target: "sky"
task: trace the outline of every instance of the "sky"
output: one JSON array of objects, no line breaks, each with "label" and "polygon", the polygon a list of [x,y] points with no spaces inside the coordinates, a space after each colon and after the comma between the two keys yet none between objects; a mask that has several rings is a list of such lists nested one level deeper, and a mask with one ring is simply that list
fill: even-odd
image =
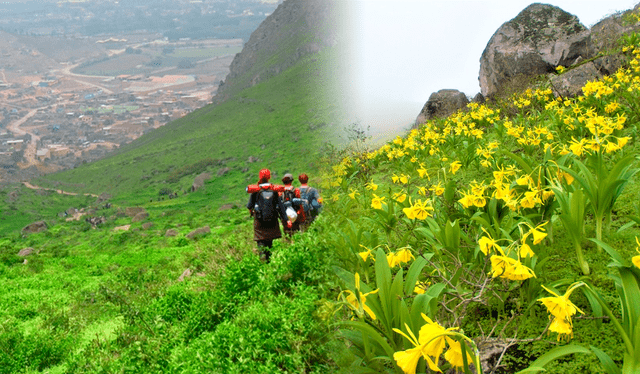
[{"label": "sky", "polygon": [[[349,0],[347,31],[352,37],[352,53],[344,83],[347,88],[354,114],[353,121],[359,123],[364,127],[370,126],[372,135],[384,130],[405,129],[412,124],[431,94],[441,89],[457,89],[472,97],[480,91],[478,80],[481,55],[491,37],[502,24],[514,18],[524,9],[536,1],[503,0]],[[541,2],[554,5],[578,17],[583,26],[590,27],[609,15],[632,8],[639,0],[550,0]]]}]

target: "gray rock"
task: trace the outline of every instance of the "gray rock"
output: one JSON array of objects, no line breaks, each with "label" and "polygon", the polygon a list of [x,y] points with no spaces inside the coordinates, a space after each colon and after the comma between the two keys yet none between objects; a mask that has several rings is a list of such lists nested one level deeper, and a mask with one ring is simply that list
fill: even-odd
[{"label": "gray rock", "polygon": [[152,222],[144,222],[146,223],[142,224],[142,228],[145,230],[147,230],[153,227],[154,225],[154,223]]},{"label": "gray rock", "polygon": [[591,33],[579,21],[577,17],[568,13],[557,7],[545,4],[535,3],[524,9],[518,16],[502,25],[491,38],[480,59],[480,72],[479,77],[481,92],[485,97],[491,97],[502,91],[514,80],[520,80],[524,77],[531,77],[553,72],[557,66],[571,66],[581,59],[589,59],[595,55],[591,44]]},{"label": "gray rock", "polygon": [[165,234],[166,237],[174,237],[178,235],[180,233],[176,230],[174,229],[168,229]]},{"label": "gray rock", "polygon": [[196,229],[192,231],[186,235],[186,238],[190,239],[194,239],[196,237],[205,235],[210,233],[211,231],[209,226],[204,226],[204,227]]},{"label": "gray rock", "polygon": [[112,197],[110,194],[106,193],[101,193],[96,200],[96,204],[101,204],[104,202],[108,201]]},{"label": "gray rock", "polygon": [[149,214],[145,211],[141,212],[140,212],[133,217],[131,221],[133,223],[142,221],[148,218],[149,216]]},{"label": "gray rock", "polygon": [[37,221],[26,226],[21,230],[22,234],[30,234],[39,232],[44,231],[48,229],[48,224],[44,221]]},{"label": "gray rock", "polygon": [[185,278],[190,277],[191,277],[192,273],[192,272],[190,268],[187,268],[181,275],[177,280],[180,282],[184,281]]},{"label": "gray rock", "polygon": [[134,217],[138,214],[147,211],[142,207],[127,207],[125,211],[125,215],[129,217]]},{"label": "gray rock", "polygon": [[199,188],[203,187],[205,182],[211,178],[210,174],[206,172],[202,172],[204,173],[199,174],[194,180],[191,187],[191,192],[196,192]]},{"label": "gray rock", "polygon": [[589,62],[559,75],[551,75],[550,80],[553,87],[556,93],[557,94],[563,97],[573,97],[582,93],[582,87],[589,81],[594,81],[602,77],[600,73],[593,62]]},{"label": "gray rock", "polygon": [[230,172],[230,168],[228,167],[223,167],[225,168],[220,168],[217,173],[217,176],[223,176]]},{"label": "gray rock", "polygon": [[31,254],[35,251],[35,249],[31,247],[27,247],[19,251],[19,252],[17,255],[20,257],[25,257]]},{"label": "gray rock", "polygon": [[459,110],[465,108],[469,101],[465,94],[457,90],[451,89],[443,89],[430,95],[429,99],[423,107],[415,122],[415,126],[425,123],[425,122],[434,118],[445,118]]}]

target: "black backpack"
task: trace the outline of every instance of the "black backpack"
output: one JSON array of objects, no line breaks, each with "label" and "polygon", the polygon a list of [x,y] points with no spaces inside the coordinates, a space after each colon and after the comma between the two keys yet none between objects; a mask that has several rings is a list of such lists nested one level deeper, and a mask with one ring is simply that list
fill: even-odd
[{"label": "black backpack", "polygon": [[283,202],[290,202],[292,207],[296,210],[299,208],[298,204],[294,203],[294,199],[296,199],[295,190],[291,189],[285,189],[283,193]]},{"label": "black backpack", "polygon": [[256,202],[254,210],[256,217],[261,221],[272,221],[277,219],[276,212],[275,208],[276,204],[277,193],[271,190],[265,189],[261,189],[257,194]]}]

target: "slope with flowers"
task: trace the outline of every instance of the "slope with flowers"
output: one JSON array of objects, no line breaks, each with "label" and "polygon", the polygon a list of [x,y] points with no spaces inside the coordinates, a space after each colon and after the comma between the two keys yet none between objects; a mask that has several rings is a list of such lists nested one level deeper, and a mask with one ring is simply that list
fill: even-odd
[{"label": "slope with flowers", "polygon": [[475,104],[445,119],[431,121],[371,152],[346,152],[334,162],[325,191],[336,234],[331,241],[342,262],[335,268],[344,285],[336,303],[345,320],[339,324],[353,354],[350,370],[406,373],[447,371],[511,373],[528,368],[531,373],[545,368],[549,372],[637,373],[640,368],[640,272],[636,250],[639,219],[633,210],[639,192],[637,131],[640,120],[640,47],[635,34],[622,39],[631,43],[619,49],[629,62],[615,74],[586,84],[578,98],[555,97],[550,86],[544,84],[509,99],[485,105]]}]

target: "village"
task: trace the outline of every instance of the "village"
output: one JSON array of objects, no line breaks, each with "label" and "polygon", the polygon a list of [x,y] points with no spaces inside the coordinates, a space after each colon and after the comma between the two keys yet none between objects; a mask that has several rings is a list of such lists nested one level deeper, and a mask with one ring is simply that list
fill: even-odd
[{"label": "village", "polygon": [[[39,175],[70,168],[105,157],[108,153],[148,132],[210,103],[236,54],[240,51],[250,32],[277,5],[257,1],[244,3],[240,7],[234,2],[200,2],[182,4],[158,13],[151,5],[133,6],[117,2],[63,2],[54,7],[45,2],[39,5],[43,9],[23,10],[8,3],[0,21],[0,183],[22,182]],[[108,34],[102,28],[114,30]]]},{"label": "village", "polygon": [[[87,64],[84,59],[63,64],[45,73],[35,74],[16,67],[0,69],[0,167],[0,182],[16,182],[44,173],[50,173],[103,157],[112,150],[135,139],[148,132],[209,103],[221,80],[225,77],[235,52],[241,48],[242,40],[210,40],[174,43],[161,40],[136,47],[145,53],[123,52],[132,48],[124,46],[108,58]],[[184,51],[216,50],[215,57],[201,56],[194,59],[181,59],[173,66],[155,66],[144,59],[150,60],[149,51],[161,47],[165,50],[170,47],[172,52],[187,55]],[[140,59],[133,70],[137,74],[100,75],[77,73],[74,70],[103,69],[105,64],[118,67],[113,72],[126,70],[127,60],[134,56]],[[33,54],[34,50],[21,51]]]}]

